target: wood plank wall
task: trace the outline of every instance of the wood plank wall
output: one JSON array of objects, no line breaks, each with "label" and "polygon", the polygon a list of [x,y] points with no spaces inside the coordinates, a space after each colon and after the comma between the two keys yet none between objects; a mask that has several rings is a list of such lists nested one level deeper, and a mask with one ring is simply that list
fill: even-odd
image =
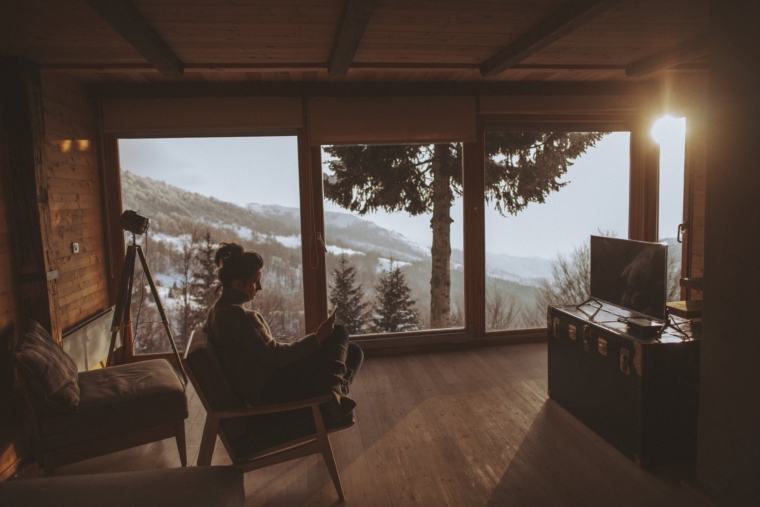
[{"label": "wood plank wall", "polygon": [[[47,269],[58,271],[59,279],[48,284],[52,292],[51,315],[58,315],[53,330],[65,331],[109,306],[106,246],[101,191],[101,174],[96,139],[97,116],[94,106],[87,98],[81,84],[66,75],[43,76],[42,85],[42,102],[44,122],[44,137],[40,151],[43,171],[40,186],[47,190],[49,218],[41,216],[44,239],[47,246]],[[21,458],[25,457],[31,449],[23,425],[24,417],[7,352],[8,344],[12,346],[22,330],[19,306],[21,297],[20,288],[14,284],[14,273],[18,269],[13,259],[12,215],[9,198],[7,135],[4,131],[0,133],[0,274],[0,410],[0,481],[15,472]],[[71,242],[79,242],[80,253],[73,255]]]},{"label": "wood plank wall", "polygon": [[[17,287],[15,287],[13,275],[11,218],[8,200],[9,195],[7,139],[4,129],[0,128],[0,481],[15,469],[20,458],[27,452],[28,446],[23,434],[23,425],[20,415],[20,401],[14,389],[15,382],[8,349],[15,344],[14,332],[19,326],[19,319],[16,302]],[[0,108],[0,126],[3,125],[2,116],[3,112]]]},{"label": "wood plank wall", "polygon": [[[45,131],[43,157],[49,195],[51,263],[59,273],[57,285],[57,300],[59,307],[59,328],[64,331],[109,307],[106,245],[101,186],[101,174],[96,139],[97,118],[93,103],[88,100],[81,84],[70,77],[62,75],[44,75],[42,85]],[[80,253],[72,254],[72,242],[79,242]]]}]

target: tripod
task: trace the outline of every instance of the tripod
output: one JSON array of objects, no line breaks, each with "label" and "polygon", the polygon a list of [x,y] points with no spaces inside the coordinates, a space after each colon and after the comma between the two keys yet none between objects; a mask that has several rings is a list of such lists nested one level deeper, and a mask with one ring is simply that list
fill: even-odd
[{"label": "tripod", "polygon": [[113,320],[111,329],[112,333],[106,366],[112,365],[117,333],[121,331],[124,338],[127,326],[131,326],[130,318],[134,276],[135,261],[138,256],[144,272],[148,281],[152,294],[178,364],[186,385],[188,380],[179,355],[177,347],[172,334],[170,326],[141,246],[136,244],[136,237],[134,233],[132,244],[128,246],[125,261],[119,286]]}]

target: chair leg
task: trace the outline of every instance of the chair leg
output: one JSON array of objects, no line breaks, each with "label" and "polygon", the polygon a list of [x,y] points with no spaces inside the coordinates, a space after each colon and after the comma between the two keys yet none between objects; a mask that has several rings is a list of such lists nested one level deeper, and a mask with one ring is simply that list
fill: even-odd
[{"label": "chair leg", "polygon": [[176,423],[175,437],[180,458],[181,466],[186,468],[187,462],[186,439],[185,436],[185,428],[184,419]]},{"label": "chair leg", "polygon": [[340,480],[338,469],[334,457],[329,439],[319,407],[315,405],[312,407],[317,433],[317,439],[319,443],[320,451],[324,459],[341,503],[345,501],[343,489]]},{"label": "chair leg", "polygon": [[44,475],[47,477],[53,477],[55,474],[55,452],[45,452],[42,456],[42,464],[44,471]]},{"label": "chair leg", "polygon": [[204,427],[197,463],[198,466],[209,466],[211,463],[217,436],[219,421],[208,415]]}]

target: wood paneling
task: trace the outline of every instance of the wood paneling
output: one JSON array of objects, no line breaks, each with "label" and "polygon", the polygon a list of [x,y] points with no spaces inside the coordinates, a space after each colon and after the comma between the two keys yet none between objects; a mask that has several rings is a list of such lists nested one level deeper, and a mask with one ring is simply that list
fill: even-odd
[{"label": "wood paneling", "polygon": [[[109,306],[106,244],[104,229],[101,175],[96,136],[96,112],[92,104],[86,97],[81,84],[69,77],[61,75],[44,76],[42,87],[45,124],[45,141],[43,156],[49,200],[48,206],[50,219],[49,240],[52,262],[59,273],[56,289],[60,328],[64,331]],[[80,253],[72,254],[72,242],[79,242]]]},{"label": "wood paneling", "polygon": [[706,148],[707,152],[705,217],[703,333],[700,354],[700,389],[697,476],[701,483],[716,495],[722,505],[753,506],[760,497],[760,482],[755,471],[760,469],[760,344],[757,321],[757,293],[760,282],[760,201],[760,169],[760,145],[757,138],[760,127],[760,33],[757,29],[757,21],[760,17],[760,3],[753,0],[711,1],[711,32],[713,47],[710,64],[706,130]]},{"label": "wood paneling", "polygon": [[[23,326],[17,305],[20,290],[15,283],[14,268],[14,239],[13,214],[11,206],[10,162],[8,140],[3,102],[0,97],[0,482],[15,472],[21,459],[30,449],[30,444],[25,435],[21,408],[23,404],[16,387],[16,382],[9,350],[17,344],[17,338]],[[5,91],[0,88],[0,94]]]},{"label": "wood paneling", "polygon": [[130,0],[87,0],[88,4],[148,61],[164,75],[172,77],[180,77],[183,72],[182,64],[173,52],[143,17]]},{"label": "wood paneling", "polygon": [[[244,72],[280,65],[280,73],[266,72],[261,77],[275,81],[307,79],[298,67],[310,66],[309,71],[319,70],[318,79],[326,81],[359,80],[381,81],[582,80],[625,79],[624,66],[685,42],[707,32],[707,0],[640,0],[623,2],[526,59],[527,67],[511,69],[493,78],[482,78],[477,68],[484,61],[525,34],[567,2],[563,0],[522,1],[518,0],[385,0],[377,2],[346,77],[329,77],[327,67],[345,2],[341,0],[284,0],[276,2],[217,2],[213,0],[133,0],[134,6],[185,65],[186,75],[178,80],[248,80]],[[89,80],[175,80],[160,75],[123,39],[85,4],[76,0],[29,0],[0,7],[0,50],[23,55],[45,65],[95,66]],[[118,75],[124,70],[142,65],[144,74]],[[241,66],[238,72],[217,72],[213,66]],[[362,65],[380,65],[372,70],[362,69]],[[453,65],[451,69],[425,67]],[[400,71],[392,66],[411,67]]]},{"label": "wood paneling", "polygon": [[[668,470],[670,477],[641,469],[547,397],[546,344],[529,344],[440,353],[367,359],[350,390],[357,403],[355,426],[330,436],[348,505],[366,507],[407,506],[499,506],[522,507],[551,506],[633,506],[706,507],[710,505],[679,484],[680,470]],[[245,473],[246,504],[268,506],[333,506],[337,496],[321,456],[312,456]],[[173,438],[55,470],[60,475],[111,472],[179,466],[179,459]],[[206,415],[194,390],[188,389],[190,414],[186,422],[188,462],[196,463]],[[230,465],[227,453],[216,451],[212,465]],[[42,474],[31,466],[23,477]]]},{"label": "wood paneling", "polygon": [[523,34],[509,45],[482,63],[481,68],[481,75],[496,75],[517,64],[562,38],[566,35],[617,4],[620,0],[575,0],[563,4],[547,18]]}]

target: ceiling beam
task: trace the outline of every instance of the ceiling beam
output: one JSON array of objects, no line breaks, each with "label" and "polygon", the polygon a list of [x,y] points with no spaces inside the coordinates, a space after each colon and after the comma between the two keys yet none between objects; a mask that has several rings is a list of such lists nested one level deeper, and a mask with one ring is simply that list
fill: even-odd
[{"label": "ceiling beam", "polygon": [[341,77],[346,75],[366,29],[377,0],[346,0],[344,5],[328,63],[328,71],[331,76]]},{"label": "ceiling beam", "polygon": [[89,5],[152,65],[162,74],[168,77],[180,77],[183,73],[183,64],[129,0],[85,0]]},{"label": "ceiling beam", "polygon": [[512,67],[551,44],[620,2],[620,0],[573,0],[561,6],[547,18],[524,34],[511,44],[483,62],[480,67],[481,75],[486,76],[494,76]]},{"label": "ceiling beam", "polygon": [[[298,72],[309,71],[322,72],[327,70],[326,63],[293,62],[289,63],[253,63],[225,62],[204,63],[183,63],[184,74],[202,72],[210,73],[249,72]],[[40,71],[47,73],[99,73],[142,74],[159,72],[151,64],[90,63],[67,63],[65,64],[39,64]],[[479,72],[480,64],[460,63],[394,62],[353,62],[349,68],[360,70],[379,70],[408,71],[431,70],[471,72]],[[516,64],[512,69],[547,71],[586,71],[590,70],[624,72],[627,66],[622,64]],[[671,68],[683,71],[707,70],[707,64],[686,62]]]},{"label": "ceiling beam", "polygon": [[642,77],[657,71],[672,67],[681,64],[710,53],[710,37],[706,34],[664,51],[637,61],[632,63],[626,67],[626,76],[631,77]]}]

